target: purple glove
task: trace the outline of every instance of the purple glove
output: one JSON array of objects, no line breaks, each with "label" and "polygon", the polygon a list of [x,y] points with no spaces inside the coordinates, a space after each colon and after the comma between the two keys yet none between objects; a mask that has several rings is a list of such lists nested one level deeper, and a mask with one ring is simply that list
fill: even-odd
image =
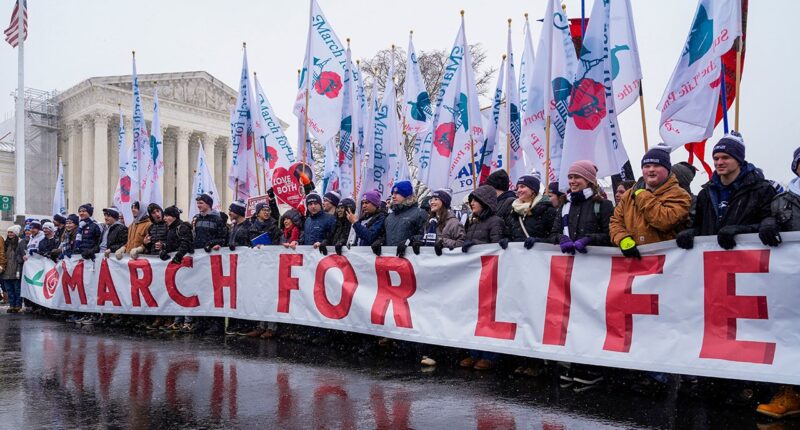
[{"label": "purple glove", "polygon": [[584,237],[575,241],[574,242],[574,247],[576,251],[583,254],[587,253],[587,249],[586,248],[589,243],[590,239],[588,237]]},{"label": "purple glove", "polygon": [[574,255],[576,250],[574,242],[566,235],[562,235],[559,243],[562,253]]}]

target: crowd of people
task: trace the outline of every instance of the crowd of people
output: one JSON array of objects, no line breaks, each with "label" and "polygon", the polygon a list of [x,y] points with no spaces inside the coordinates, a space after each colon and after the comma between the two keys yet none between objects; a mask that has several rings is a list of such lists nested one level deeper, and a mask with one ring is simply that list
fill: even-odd
[{"label": "crowd of people", "polygon": [[[773,247],[781,245],[781,232],[800,230],[800,147],[793,153],[791,169],[796,176],[785,190],[765,177],[763,171],[746,160],[744,140],[735,132],[726,135],[713,147],[714,174],[695,197],[690,188],[696,170],[688,163],[671,164],[669,149],[658,146],[647,151],[641,161],[642,177],[637,181],[622,182],[615,190],[615,205],[599,187],[596,168],[590,160],[576,161],[569,168],[567,192],[560,192],[558,183],[551,183],[542,194],[542,182],[537,175],[521,176],[513,187],[505,170],[495,171],[469,195],[465,209],[453,210],[453,198],[447,189],[435,190],[418,202],[411,181],[394,183],[390,201],[382,201],[379,191],[366,191],[358,202],[333,192],[306,194],[304,214],[294,208],[281,213],[274,199],[257,205],[253,216],[247,217],[244,203],[232,202],[226,214],[212,210],[213,199],[204,193],[196,198],[198,213],[191,221],[181,220],[182,209],[151,204],[144,209],[133,203],[133,219],[127,228],[117,207],[103,208],[103,226],[93,220],[94,207],[88,203],[80,206],[77,214],[54,215],[52,220],[27,220],[25,226],[11,226],[4,241],[0,238],[0,269],[8,312],[19,312],[24,305],[20,293],[21,268],[34,253],[56,260],[77,255],[87,259],[131,256],[153,255],[180,265],[185,255],[200,251],[211,252],[222,248],[309,245],[323,254],[342,253],[344,248],[367,245],[379,256],[386,246],[396,247],[396,255],[403,258],[409,250],[419,255],[421,247],[429,246],[440,256],[445,248],[468,253],[473,245],[495,243],[505,250],[510,242],[520,242],[529,250],[538,242],[558,245],[564,254],[589,253],[592,247],[617,246],[625,257],[641,258],[639,246],[673,239],[681,249],[692,249],[696,236],[716,236],[720,248],[734,249],[738,234],[757,233],[764,244]],[[225,327],[221,318],[164,317],[152,318],[111,315],[70,314],[67,322],[80,324],[133,325],[149,330],[270,338],[294,329],[270,322],[233,320]],[[562,386],[574,385],[577,391],[600,384],[611,370],[599,367],[556,363]],[[770,402],[759,405],[757,411],[777,418],[800,412],[800,396],[791,386],[772,387],[777,392]],[[458,366],[477,370],[491,370],[502,357],[487,351],[468,351],[457,362]],[[441,350],[428,345],[407,345],[424,366],[435,366]],[[665,385],[669,375],[643,372],[635,383],[643,389],[656,390]],[[516,374],[535,375],[543,364],[537,360],[517,358]],[[329,335],[318,329],[307,329],[315,342]],[[686,386],[703,385],[703,381],[693,377],[681,377]],[[384,338],[375,342],[381,346],[398,344]],[[747,386],[730,383],[735,391]]]}]

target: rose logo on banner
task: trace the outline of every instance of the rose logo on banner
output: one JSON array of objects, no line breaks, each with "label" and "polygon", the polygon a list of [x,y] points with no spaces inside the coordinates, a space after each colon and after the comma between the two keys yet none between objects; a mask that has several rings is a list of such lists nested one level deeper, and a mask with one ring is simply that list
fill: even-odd
[{"label": "rose logo on banner", "polygon": [[573,88],[572,96],[569,106],[569,113],[574,119],[577,128],[583,130],[594,130],[606,115],[605,87],[600,83],[589,78],[581,78]]},{"label": "rose logo on banner", "polygon": [[315,57],[313,60],[316,69],[315,72],[313,85],[316,92],[327,97],[332,99],[337,98],[343,86],[341,77],[338,73],[330,71],[324,71],[324,67],[330,60],[330,58],[322,61]]},{"label": "rose logo on banner", "polygon": [[450,122],[439,125],[436,129],[434,141],[434,144],[438,153],[444,157],[449,157],[453,147],[455,135],[456,127],[454,123]]}]

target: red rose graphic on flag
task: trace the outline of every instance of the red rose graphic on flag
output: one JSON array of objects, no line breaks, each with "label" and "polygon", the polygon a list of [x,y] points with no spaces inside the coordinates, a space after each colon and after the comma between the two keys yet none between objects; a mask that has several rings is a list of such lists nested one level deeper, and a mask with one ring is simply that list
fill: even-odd
[{"label": "red rose graphic on flag", "polygon": [[58,285],[59,279],[58,273],[55,267],[47,272],[44,279],[43,288],[43,294],[46,299],[51,299],[55,294]]},{"label": "red rose graphic on flag", "polygon": [[601,83],[588,78],[582,78],[573,88],[572,94],[568,109],[570,116],[572,116],[578,129],[585,130],[594,130],[607,113],[606,107],[605,88]]},{"label": "red rose graphic on flag", "polygon": [[434,144],[438,153],[442,156],[449,157],[451,153],[453,146],[456,128],[455,124],[452,122],[439,125],[435,131]]},{"label": "red rose graphic on flag", "polygon": [[128,175],[120,179],[120,196],[121,202],[126,203],[130,202],[131,179]]},{"label": "red rose graphic on flag", "polygon": [[269,165],[269,169],[274,169],[276,164],[278,160],[278,154],[276,149],[272,147],[267,147],[267,158]]},{"label": "red rose graphic on flag", "polygon": [[342,82],[341,77],[336,72],[326,71],[320,74],[319,77],[314,84],[314,88],[317,93],[332,99],[337,98],[342,87]]}]

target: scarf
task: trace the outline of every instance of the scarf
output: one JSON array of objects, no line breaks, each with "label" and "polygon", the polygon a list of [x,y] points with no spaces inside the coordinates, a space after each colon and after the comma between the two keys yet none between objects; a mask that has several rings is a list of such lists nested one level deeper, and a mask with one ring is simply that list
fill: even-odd
[{"label": "scarf", "polygon": [[570,236],[569,231],[569,215],[572,202],[578,203],[589,200],[593,197],[594,193],[591,188],[586,188],[580,192],[571,192],[566,195],[566,202],[562,208],[562,217],[563,235]]},{"label": "scarf", "polygon": [[520,199],[515,199],[512,203],[512,210],[519,215],[523,217],[530,215],[534,206],[542,199],[542,195],[537,195],[533,201],[529,203],[522,202]]}]

